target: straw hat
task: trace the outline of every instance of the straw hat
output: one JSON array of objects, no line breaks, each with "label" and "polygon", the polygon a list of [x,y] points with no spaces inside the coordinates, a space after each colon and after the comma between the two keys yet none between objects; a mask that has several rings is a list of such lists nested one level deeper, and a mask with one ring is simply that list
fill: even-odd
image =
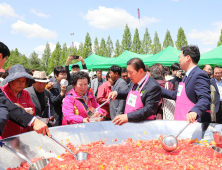
[{"label": "straw hat", "polygon": [[15,64],[17,65],[13,65],[9,70],[9,75],[2,81],[2,85],[4,85],[12,81],[22,77],[28,78],[30,80],[26,83],[32,84],[36,82],[35,81],[33,77],[29,74],[28,74],[23,66],[19,64]]},{"label": "straw hat", "polygon": [[33,75],[33,79],[34,78],[36,82],[42,82],[46,83],[50,81],[47,77],[45,71],[34,71]]}]

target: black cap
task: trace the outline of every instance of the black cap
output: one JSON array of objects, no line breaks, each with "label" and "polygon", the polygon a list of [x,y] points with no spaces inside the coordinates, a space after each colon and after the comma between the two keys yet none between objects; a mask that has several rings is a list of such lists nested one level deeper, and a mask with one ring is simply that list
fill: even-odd
[{"label": "black cap", "polygon": [[71,68],[79,68],[81,67],[77,64],[73,64]]}]

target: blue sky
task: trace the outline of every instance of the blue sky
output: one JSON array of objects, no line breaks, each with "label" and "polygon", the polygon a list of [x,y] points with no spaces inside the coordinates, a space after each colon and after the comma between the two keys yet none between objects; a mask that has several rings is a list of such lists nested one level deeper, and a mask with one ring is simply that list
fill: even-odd
[{"label": "blue sky", "polygon": [[[78,1],[74,0],[47,0],[41,0],[35,1],[21,0],[19,1],[11,0],[0,1],[0,41],[4,42],[10,49],[18,48],[19,51],[27,56],[35,50],[41,58],[46,42],[49,42],[53,51],[58,40],[62,46],[65,43],[70,46],[73,41],[77,46],[80,42],[84,42],[86,33],[89,32],[93,43],[96,35],[100,43],[102,37],[106,39],[110,35],[114,45],[118,38],[121,42],[124,29],[127,23],[131,29],[132,39],[136,27],[139,29],[140,39],[142,39],[146,28],[147,27],[153,41],[155,30],[158,34],[162,44],[168,28],[175,43],[179,27],[183,28],[186,34],[187,38],[189,44],[194,44],[199,46],[201,53],[207,52],[212,49],[216,48],[222,26],[221,10],[222,0],[140,0],[136,1],[130,0],[111,0],[113,1],[97,0]],[[140,8],[140,24],[137,18],[137,8]],[[70,36],[70,32],[74,32],[74,36]]]}]

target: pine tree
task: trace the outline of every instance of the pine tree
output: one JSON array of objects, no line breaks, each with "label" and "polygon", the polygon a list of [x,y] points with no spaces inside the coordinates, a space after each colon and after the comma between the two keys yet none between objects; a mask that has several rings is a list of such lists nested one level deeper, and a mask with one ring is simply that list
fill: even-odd
[{"label": "pine tree", "polygon": [[131,33],[129,28],[127,24],[126,25],[124,32],[122,41],[121,50],[123,52],[126,50],[130,51],[131,45],[132,44],[131,37]]},{"label": "pine tree", "polygon": [[46,46],[44,50],[44,52],[42,56],[42,65],[44,72],[45,70],[47,75],[50,74],[47,70],[48,68],[51,55],[51,51],[49,43],[47,41]]},{"label": "pine tree", "polygon": [[35,70],[41,71],[42,69],[41,65],[41,61],[38,57],[38,55],[34,50],[34,52],[30,54],[30,58],[29,61],[32,69],[37,69]]},{"label": "pine tree", "polygon": [[96,37],[94,41],[94,49],[93,50],[95,55],[96,53],[98,56],[99,46],[99,45],[97,37]]},{"label": "pine tree", "polygon": [[175,44],[178,50],[180,50],[182,46],[183,47],[188,45],[188,44],[184,31],[181,26],[178,31],[177,38],[177,42],[176,40]]},{"label": "pine tree", "polygon": [[17,47],[16,49],[11,51],[10,56],[10,58],[9,56],[5,63],[3,67],[5,69],[6,69],[16,64],[21,64],[19,62],[21,61],[20,52],[19,54]]},{"label": "pine tree", "polygon": [[142,41],[141,45],[140,54],[150,54],[151,52],[151,46],[152,40],[148,31],[148,28],[146,28],[146,29],[143,40]]},{"label": "pine tree", "polygon": [[221,33],[217,46],[219,47],[222,43],[222,31],[221,29]]},{"label": "pine tree", "polygon": [[111,39],[109,35],[108,37],[106,45],[106,50],[107,48],[106,53],[105,57],[112,57],[113,51],[113,44]]},{"label": "pine tree", "polygon": [[24,55],[22,55],[21,59],[19,64],[23,65],[25,68],[30,69],[31,69],[30,65],[29,65],[27,57]]},{"label": "pine tree", "polygon": [[67,56],[67,51],[68,51],[66,43],[63,45],[61,56],[60,65],[59,63],[60,66],[65,65],[65,63],[67,59],[68,55]]},{"label": "pine tree", "polygon": [[83,43],[80,43],[78,51],[78,55],[83,56],[83,47],[84,49]]},{"label": "pine tree", "polygon": [[86,58],[92,54],[92,44],[91,39],[88,32],[87,33],[85,39],[84,47],[82,57],[85,58]]},{"label": "pine tree", "polygon": [[168,29],[165,36],[165,39],[163,43],[163,47],[164,49],[168,47],[169,46],[175,47],[174,46],[174,44],[172,38],[170,34],[170,32]]},{"label": "pine tree", "polygon": [[117,39],[115,46],[115,48],[114,57],[118,57],[121,53],[121,50],[119,40]]},{"label": "pine tree", "polygon": [[139,36],[139,33],[137,28],[136,28],[133,40],[133,42],[131,46],[131,51],[135,53],[140,53],[141,43]]},{"label": "pine tree", "polygon": [[101,40],[100,47],[98,53],[99,56],[105,56],[107,52],[107,50],[105,40],[103,37]]},{"label": "pine tree", "polygon": [[57,65],[58,66],[59,66],[61,58],[62,53],[61,44],[60,46],[59,42],[57,42],[55,50],[53,52],[49,62],[49,66],[47,70],[48,73],[51,73]]},{"label": "pine tree", "polygon": [[159,38],[157,32],[155,32],[155,35],[153,43],[151,46],[152,50],[152,53],[155,54],[159,53],[161,50],[161,44],[159,40]]}]

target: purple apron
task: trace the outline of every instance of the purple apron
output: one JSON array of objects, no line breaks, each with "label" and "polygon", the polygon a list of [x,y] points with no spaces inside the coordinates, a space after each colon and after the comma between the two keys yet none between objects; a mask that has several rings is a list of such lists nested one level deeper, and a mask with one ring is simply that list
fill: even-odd
[{"label": "purple apron", "polygon": [[[127,97],[126,103],[125,110],[124,114],[128,114],[129,113],[140,109],[144,107],[144,106],[141,99],[141,91],[148,80],[149,78],[149,74],[148,76],[142,85],[139,91],[135,91],[131,90],[133,89],[133,86]],[[155,116],[153,115],[151,116],[146,120],[154,120]]]}]

